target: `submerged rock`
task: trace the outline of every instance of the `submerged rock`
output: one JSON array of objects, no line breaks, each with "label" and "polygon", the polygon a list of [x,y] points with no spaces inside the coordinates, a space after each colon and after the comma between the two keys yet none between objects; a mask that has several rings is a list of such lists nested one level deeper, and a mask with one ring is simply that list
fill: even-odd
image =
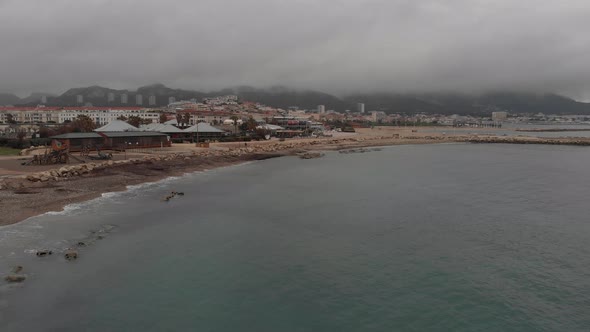
[{"label": "submerged rock", "polygon": [[320,158],[324,156],[324,154],[323,153],[313,152],[309,152],[300,155],[298,156],[302,159],[311,159]]},{"label": "submerged rock", "polygon": [[69,249],[65,251],[64,256],[66,260],[76,260],[78,257],[78,253],[77,251],[72,249]]},{"label": "submerged rock", "polygon": [[12,283],[18,283],[22,282],[26,280],[26,276],[22,274],[10,274],[5,277],[5,279],[6,281]]},{"label": "submerged rock", "polygon": [[52,255],[52,251],[50,250],[40,250],[36,252],[36,255],[39,257],[44,257],[50,255]]}]

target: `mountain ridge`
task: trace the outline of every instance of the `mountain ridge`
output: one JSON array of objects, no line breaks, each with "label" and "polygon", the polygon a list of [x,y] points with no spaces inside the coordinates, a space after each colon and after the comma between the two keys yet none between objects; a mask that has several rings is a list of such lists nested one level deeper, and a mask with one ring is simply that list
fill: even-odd
[{"label": "mountain ridge", "polygon": [[[170,88],[158,82],[138,88],[134,91],[124,89],[118,90],[96,85],[87,87],[71,88],[59,96],[37,93],[22,99],[12,94],[0,94],[0,105],[37,106],[43,95],[47,97],[47,106],[79,106],[77,96],[81,95],[83,99],[82,104],[90,103],[94,106],[136,106],[136,95],[142,95],[142,106],[162,107],[167,105],[170,97],[177,101],[195,99],[199,101],[207,97],[230,94],[234,94],[244,101],[259,102],[266,105],[285,109],[291,106],[297,106],[303,109],[315,109],[319,105],[325,105],[327,110],[333,109],[342,112],[346,110],[356,111],[356,103],[365,103],[366,111],[382,111],[386,113],[402,113],[406,114],[425,113],[473,115],[488,116],[495,111],[506,111],[514,113],[578,114],[582,115],[590,114],[590,103],[585,103],[553,93],[538,94],[513,92],[493,92],[477,95],[454,93],[386,93],[357,94],[340,97],[319,91],[311,90],[294,89],[282,86],[274,86],[266,89],[247,86],[239,86],[208,92]],[[148,105],[150,96],[156,96],[156,105]],[[123,103],[120,97],[127,94],[127,103]]]}]

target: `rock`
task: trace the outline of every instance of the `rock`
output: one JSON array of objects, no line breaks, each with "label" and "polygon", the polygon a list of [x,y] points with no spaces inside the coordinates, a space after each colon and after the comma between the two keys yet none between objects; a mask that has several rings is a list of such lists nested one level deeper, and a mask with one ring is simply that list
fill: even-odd
[{"label": "rock", "polygon": [[36,252],[36,255],[39,257],[43,257],[47,256],[52,255],[52,251],[50,250],[40,250]]},{"label": "rock", "polygon": [[324,156],[324,154],[315,152],[309,152],[307,153],[301,154],[299,157],[302,159],[311,159],[320,158]]},{"label": "rock", "polygon": [[12,272],[16,274],[20,273],[23,269],[23,267],[19,265],[20,266],[17,266],[13,267]]},{"label": "rock", "polygon": [[14,283],[18,283],[22,282],[26,280],[26,276],[21,274],[10,274],[5,277],[5,280],[8,282]]},{"label": "rock", "polygon": [[78,253],[77,251],[72,249],[69,249],[65,251],[64,256],[66,260],[76,260],[78,257]]}]

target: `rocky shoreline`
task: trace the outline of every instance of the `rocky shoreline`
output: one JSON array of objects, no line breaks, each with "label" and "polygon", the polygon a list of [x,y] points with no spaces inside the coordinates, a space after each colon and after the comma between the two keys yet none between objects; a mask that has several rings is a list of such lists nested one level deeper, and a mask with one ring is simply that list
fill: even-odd
[{"label": "rocky shoreline", "polygon": [[388,136],[369,136],[277,142],[265,144],[251,144],[247,146],[237,146],[180,153],[147,155],[140,158],[132,158],[126,160],[95,162],[67,166],[40,172],[30,173],[25,176],[0,178],[0,210],[4,212],[0,218],[0,225],[8,225],[45,212],[62,210],[66,205],[99,197],[102,193],[126,190],[126,186],[161,180],[167,177],[255,160],[260,160],[295,154],[306,160],[321,157],[316,151],[335,150],[342,150],[346,153],[360,153],[370,151],[369,147],[408,144],[425,144],[458,142],[469,143],[540,144],[590,146],[590,139],[483,136],[445,136],[441,135],[400,137],[396,134]]},{"label": "rocky shoreline", "polygon": [[50,170],[32,173],[25,175],[0,179],[0,210],[5,211],[0,218],[0,225],[12,224],[37,215],[52,211],[61,211],[66,205],[85,201],[99,197],[102,193],[126,190],[127,186],[156,181],[172,176],[198,171],[237,164],[250,161],[261,160],[289,155],[294,155],[313,150],[335,150],[341,147],[377,144],[389,145],[396,142],[387,142],[391,137],[380,136],[369,139],[361,138],[349,138],[322,140],[291,141],[220,149],[210,149],[185,153],[177,153],[157,155],[147,155],[140,158],[133,158],[125,160],[96,162],[65,166]]}]

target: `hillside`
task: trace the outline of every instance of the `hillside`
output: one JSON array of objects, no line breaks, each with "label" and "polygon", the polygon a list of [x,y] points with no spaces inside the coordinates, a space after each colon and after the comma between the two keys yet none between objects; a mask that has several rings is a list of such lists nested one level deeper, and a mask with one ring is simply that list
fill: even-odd
[{"label": "hillside", "polygon": [[13,94],[4,93],[0,93],[0,106],[11,105],[13,105],[19,102],[20,100],[21,99],[17,96]]},{"label": "hillside", "polygon": [[[291,106],[297,106],[303,109],[316,109],[318,105],[325,105],[327,110],[333,109],[341,112],[347,110],[356,111],[356,103],[364,102],[366,111],[382,111],[388,113],[404,113],[408,114],[425,113],[475,115],[489,116],[493,111],[505,110],[511,113],[581,114],[590,114],[590,104],[576,101],[572,99],[554,94],[537,94],[504,92],[478,95],[432,93],[416,94],[407,94],[385,93],[351,95],[341,98],[322,92],[310,90],[299,90],[278,86],[266,89],[243,86],[204,93],[198,91],[169,88],[162,84],[153,84],[138,88],[137,91],[118,90],[97,86],[71,89],[59,96],[48,97],[47,106],[78,106],[77,95],[83,96],[83,104],[89,103],[95,106],[136,106],[136,94],[143,95],[143,106],[149,106],[149,96],[156,96],[156,107],[166,106],[171,96],[177,101],[195,99],[199,101],[206,97],[231,94],[235,94],[243,101],[251,101],[285,109]],[[34,106],[39,103],[40,95],[28,97],[21,101],[16,95],[0,94],[0,104],[22,104]],[[127,95],[127,103],[122,103],[121,95]],[[109,101],[109,94],[114,98]]]}]

